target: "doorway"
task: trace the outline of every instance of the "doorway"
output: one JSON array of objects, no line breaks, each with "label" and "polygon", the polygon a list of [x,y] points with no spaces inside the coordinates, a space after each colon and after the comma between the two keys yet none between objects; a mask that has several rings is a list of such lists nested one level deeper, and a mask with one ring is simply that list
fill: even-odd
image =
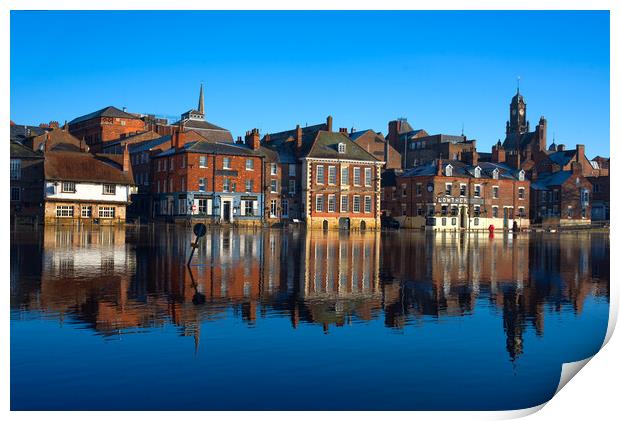
[{"label": "doorway", "polygon": [[223,202],[223,211],[222,218],[224,222],[231,222],[231,202],[227,200]]}]

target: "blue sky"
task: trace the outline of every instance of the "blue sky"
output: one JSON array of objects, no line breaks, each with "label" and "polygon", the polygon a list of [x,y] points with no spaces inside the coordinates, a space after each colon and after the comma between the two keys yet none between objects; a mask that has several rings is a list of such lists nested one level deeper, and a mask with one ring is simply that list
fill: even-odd
[{"label": "blue sky", "polygon": [[423,128],[431,133],[460,134],[463,124],[467,137],[478,139],[478,150],[485,151],[504,134],[510,100],[515,91],[517,75],[521,77],[521,91],[528,105],[528,117],[533,128],[542,114],[549,120],[548,144],[555,133],[557,143],[585,143],[587,156],[609,155],[609,13],[604,11],[470,12],[365,12],[353,11],[303,12],[85,12],[56,12],[12,11],[11,16],[11,119],[19,124],[36,124],[52,120],[65,121],[112,104],[132,111],[175,117],[196,105],[200,81],[205,82],[205,105],[208,121],[230,129],[235,137],[256,126],[266,133],[321,122],[331,113],[335,127],[371,128],[386,133],[388,120],[406,116],[414,128]]}]

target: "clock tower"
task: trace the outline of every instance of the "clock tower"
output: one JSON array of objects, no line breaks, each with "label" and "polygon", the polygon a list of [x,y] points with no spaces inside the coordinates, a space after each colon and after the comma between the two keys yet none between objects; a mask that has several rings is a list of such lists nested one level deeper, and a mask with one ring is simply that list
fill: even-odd
[{"label": "clock tower", "polygon": [[523,97],[520,93],[517,87],[517,93],[512,99],[510,105],[510,118],[506,126],[506,134],[514,133],[519,135],[525,133],[529,130],[529,124],[526,119],[526,104]]}]

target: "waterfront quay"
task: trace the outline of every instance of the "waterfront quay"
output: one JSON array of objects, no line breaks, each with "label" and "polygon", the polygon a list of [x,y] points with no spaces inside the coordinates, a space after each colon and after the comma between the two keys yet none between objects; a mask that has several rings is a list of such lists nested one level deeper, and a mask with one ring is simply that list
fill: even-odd
[{"label": "waterfront quay", "polygon": [[588,158],[582,143],[569,150],[565,144],[547,143],[547,121],[543,116],[531,132],[526,103],[518,88],[511,100],[504,141],[498,141],[489,152],[478,151],[475,140],[464,135],[430,134],[402,118],[388,122],[386,137],[379,130],[336,127],[330,115],[322,122],[263,134],[255,127],[235,139],[230,131],[206,120],[204,91],[201,85],[196,106],[173,122],[147,114],[133,113],[110,106],[59,124],[56,120],[35,127],[11,122],[11,224],[16,225],[69,225],[92,226],[158,222],[258,227],[303,225],[310,229],[335,230],[376,230],[383,226],[439,231],[524,231],[532,225],[565,227],[604,224],[609,221],[609,157]]}]

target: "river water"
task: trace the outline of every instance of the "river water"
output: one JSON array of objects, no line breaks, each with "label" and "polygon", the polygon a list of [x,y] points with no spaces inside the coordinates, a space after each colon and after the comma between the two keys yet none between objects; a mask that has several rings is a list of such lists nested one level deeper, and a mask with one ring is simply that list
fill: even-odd
[{"label": "river water", "polygon": [[406,230],[375,233],[326,233],[318,231],[212,229],[201,241],[190,268],[185,265],[193,236],[188,228],[165,226],[87,230],[49,227],[39,231],[19,231],[11,233],[11,409],[184,410],[234,409],[349,410],[517,409],[537,405],[551,398],[558,384],[562,363],[589,357],[600,348],[606,332],[609,307],[609,235],[604,233],[495,235],[471,234],[428,234]]}]

